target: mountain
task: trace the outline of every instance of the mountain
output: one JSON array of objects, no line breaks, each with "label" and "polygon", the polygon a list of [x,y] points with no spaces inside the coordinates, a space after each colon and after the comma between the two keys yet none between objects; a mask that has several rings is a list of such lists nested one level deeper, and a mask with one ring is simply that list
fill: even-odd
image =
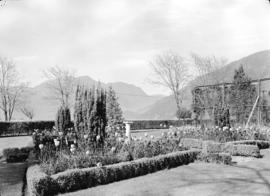
[{"label": "mountain", "polygon": [[[246,74],[252,79],[266,78],[270,76],[270,50],[266,50],[264,51],[258,52],[230,63],[222,68],[213,72],[208,74],[209,82],[215,77],[219,77],[219,81],[224,82],[232,82],[234,74],[235,69],[237,69],[242,65],[244,69]],[[175,119],[176,107],[175,100],[174,102],[173,96],[165,97],[152,105],[146,112],[140,114],[140,118],[145,119]],[[200,78],[196,78],[192,81],[183,89],[185,96],[183,100],[183,107],[191,109],[192,100],[192,96],[191,91],[194,86],[200,85]],[[264,91],[270,91],[270,82],[265,82],[261,84]]]},{"label": "mountain", "polygon": [[[110,86],[115,90],[117,95],[119,99],[118,100],[123,111],[124,117],[128,119],[132,118],[142,111],[142,109],[148,107],[163,97],[159,95],[155,96],[150,96],[145,93],[142,89],[134,85],[122,82],[106,83],[99,82],[102,87],[107,88]],[[29,104],[33,109],[35,114],[34,116],[34,120],[51,120],[55,119],[56,112],[59,106],[59,102],[53,98],[53,94],[48,87],[51,84],[56,83],[56,81],[50,80],[51,81],[46,81],[34,87],[27,89]],[[75,78],[75,85],[82,85],[86,87],[91,87],[98,84],[98,82],[88,76],[81,76]],[[14,119],[19,120],[25,120],[26,118],[18,110],[14,114]],[[73,111],[75,96],[74,93],[71,97],[71,111]]]}]

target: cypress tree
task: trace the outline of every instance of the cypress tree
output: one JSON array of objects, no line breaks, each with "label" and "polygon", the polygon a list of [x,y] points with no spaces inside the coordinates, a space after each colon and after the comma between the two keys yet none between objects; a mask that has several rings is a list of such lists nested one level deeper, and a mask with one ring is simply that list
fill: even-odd
[{"label": "cypress tree", "polygon": [[56,116],[56,120],[55,122],[56,128],[58,132],[63,132],[65,136],[67,132],[67,130],[71,125],[71,120],[70,111],[68,107],[66,106],[61,106],[58,111]]}]

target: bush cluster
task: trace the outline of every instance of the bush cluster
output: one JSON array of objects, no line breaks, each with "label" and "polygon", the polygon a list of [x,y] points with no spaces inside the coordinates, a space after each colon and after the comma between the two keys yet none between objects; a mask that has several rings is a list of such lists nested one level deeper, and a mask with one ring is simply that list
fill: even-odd
[{"label": "bush cluster", "polygon": [[224,145],[224,144],[218,142],[210,141],[203,141],[202,146],[202,152],[205,153],[221,153],[223,151]]},{"label": "bush cluster", "polygon": [[115,146],[111,148],[111,144],[106,144],[104,148],[98,149],[86,149],[78,147],[78,149],[73,153],[66,149],[60,151],[56,149],[53,145],[45,145],[39,156],[42,168],[47,174],[53,174],[64,171],[68,169],[94,167],[99,163],[103,165],[108,165],[117,163],[121,162],[130,161],[146,157],[152,157],[173,152],[185,150],[179,143],[179,138],[171,139],[163,137],[159,139],[153,140],[147,140],[141,141],[133,140],[127,143],[123,141],[116,142]]},{"label": "bush cluster", "polygon": [[27,135],[31,135],[34,130],[37,129],[42,129],[40,130],[49,129],[53,129],[51,128],[55,125],[54,121],[13,121],[11,122],[0,122],[0,136],[14,136]]},{"label": "bush cluster", "polygon": [[175,152],[150,158],[144,158],[129,162],[124,162],[103,167],[96,167],[81,169],[76,169],[68,170],[64,172],[49,176],[42,172],[38,166],[33,166],[28,169],[27,174],[28,188],[31,196],[40,195],[54,195],[60,193],[69,192],[84,189],[103,184],[105,184],[130,178],[143,175],[167,168],[171,168],[175,167],[192,162],[195,160],[200,151],[194,150],[190,151]]},{"label": "bush cluster", "polygon": [[219,127],[205,128],[204,127],[200,128],[192,126],[184,126],[182,127],[172,127],[170,131],[174,132],[178,132],[181,138],[192,138],[204,140],[213,140],[213,141],[225,143],[226,142],[244,140],[264,140],[269,141],[270,139],[270,129],[266,127],[254,127],[244,128],[240,127],[234,128],[225,127],[221,128]]},{"label": "bush cluster", "polygon": [[33,147],[25,147],[21,148],[8,148],[3,150],[3,155],[6,160],[8,163],[15,162],[24,162],[28,157],[30,151],[33,150]]},{"label": "bush cluster", "polygon": [[260,153],[260,149],[255,145],[245,145],[241,144],[237,145],[230,144],[226,144],[224,150],[234,156],[250,156],[254,157],[259,158],[261,157]]}]

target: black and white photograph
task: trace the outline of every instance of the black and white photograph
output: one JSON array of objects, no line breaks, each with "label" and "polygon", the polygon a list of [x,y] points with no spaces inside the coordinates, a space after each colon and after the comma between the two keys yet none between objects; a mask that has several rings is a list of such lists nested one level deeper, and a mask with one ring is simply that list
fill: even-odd
[{"label": "black and white photograph", "polygon": [[0,0],[0,196],[265,196],[270,195],[270,0]]}]

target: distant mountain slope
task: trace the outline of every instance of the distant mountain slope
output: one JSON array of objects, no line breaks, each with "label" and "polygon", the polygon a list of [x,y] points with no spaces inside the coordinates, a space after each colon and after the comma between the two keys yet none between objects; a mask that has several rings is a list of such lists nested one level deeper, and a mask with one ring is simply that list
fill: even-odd
[{"label": "distant mountain slope", "polygon": [[[124,114],[128,113],[132,113],[136,116],[142,108],[146,108],[153,104],[158,100],[162,98],[162,96],[149,96],[140,88],[134,85],[121,82],[116,82],[112,83],[104,84],[106,83],[99,83],[106,88],[110,86],[115,90],[119,98],[119,102]],[[48,88],[48,84],[55,81],[45,81],[39,85],[32,88],[27,88],[27,93],[29,96],[29,104],[33,109],[35,113],[34,120],[51,120],[55,119],[56,112],[60,104],[55,100],[51,98],[53,96],[51,91]],[[93,85],[97,85],[98,82],[94,80],[88,76],[81,76],[76,78],[75,79],[75,83],[81,85],[88,87],[92,87]],[[14,114],[14,119],[18,120],[22,120],[26,119],[18,110]],[[75,98],[73,94],[71,97],[71,109],[73,112],[73,107]]]},{"label": "distant mountain slope", "polygon": [[[248,76],[253,79],[257,79],[261,78],[270,77],[270,50],[266,50],[264,51],[258,52],[230,63],[226,66],[214,72],[209,74],[209,81],[213,81],[211,79],[214,75],[220,77],[220,81],[225,82],[231,82],[233,79],[235,69],[236,69],[243,65],[244,69]],[[168,96],[170,97],[166,97],[152,105],[149,110],[141,114],[138,118],[149,119],[175,119],[176,107],[175,102],[172,96]],[[199,85],[199,79],[195,77],[195,80],[191,81],[184,90],[185,92],[185,96],[183,102],[183,107],[191,108],[192,100],[192,96],[191,91],[193,86]],[[270,88],[269,84],[268,87]]]}]

